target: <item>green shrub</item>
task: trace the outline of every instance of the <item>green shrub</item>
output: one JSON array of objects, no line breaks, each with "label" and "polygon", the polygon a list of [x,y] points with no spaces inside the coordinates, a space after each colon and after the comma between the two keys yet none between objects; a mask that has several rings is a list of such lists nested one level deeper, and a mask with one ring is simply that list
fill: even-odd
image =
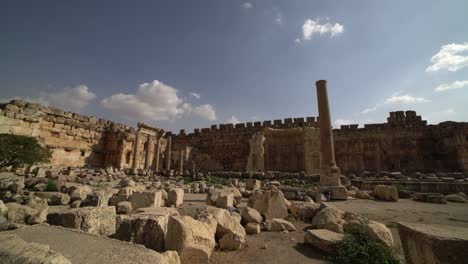
[{"label": "green shrub", "polygon": [[46,163],[50,161],[51,155],[51,151],[44,147],[39,144],[36,139],[32,137],[9,134],[0,134],[0,168],[12,167],[14,169],[22,167],[26,165],[32,165],[42,163]]},{"label": "green shrub", "polygon": [[49,179],[47,183],[46,190],[47,191],[51,192],[54,191],[58,191],[58,188],[56,182],[53,180]]},{"label": "green shrub", "polygon": [[337,244],[333,253],[329,260],[332,264],[401,264],[394,251],[385,247],[380,243],[370,240],[363,229],[356,229],[350,232],[344,239]]}]

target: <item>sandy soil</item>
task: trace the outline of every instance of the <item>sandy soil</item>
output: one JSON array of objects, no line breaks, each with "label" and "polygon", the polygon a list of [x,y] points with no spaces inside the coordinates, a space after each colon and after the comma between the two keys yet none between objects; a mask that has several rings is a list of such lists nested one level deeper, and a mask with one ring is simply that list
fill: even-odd
[{"label": "sandy soil", "polygon": [[[457,226],[468,228],[468,204],[449,203],[447,204],[433,204],[418,202],[408,199],[402,199],[398,202],[383,202],[371,200],[354,200],[331,202],[337,208],[361,214],[373,220],[385,223],[391,230],[394,236],[396,247],[401,251],[401,245],[396,226],[398,221]],[[235,264],[244,263],[286,263],[290,264],[317,263],[326,263],[326,258],[310,246],[303,244],[304,229],[308,224],[290,219],[296,227],[298,231],[289,233],[273,232],[263,232],[257,235],[251,235],[247,236],[248,247],[238,251],[225,251],[215,250],[212,255],[211,259],[211,263],[231,263]],[[199,208],[205,201],[206,195],[200,194],[186,194],[185,199],[184,206],[181,210],[185,213],[190,214]]]}]

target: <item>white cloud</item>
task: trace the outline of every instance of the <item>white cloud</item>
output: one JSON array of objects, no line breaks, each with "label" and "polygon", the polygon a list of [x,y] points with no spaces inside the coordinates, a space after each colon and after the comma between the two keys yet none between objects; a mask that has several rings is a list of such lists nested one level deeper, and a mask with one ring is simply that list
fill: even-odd
[{"label": "white cloud", "polygon": [[361,110],[361,114],[365,114],[376,111],[377,110],[377,106],[374,107],[368,108],[367,108],[362,111]]},{"label": "white cloud", "polygon": [[301,39],[297,38],[295,39],[295,43],[301,43]]},{"label": "white cloud", "polygon": [[354,121],[350,120],[342,119],[338,119],[334,121],[333,124],[336,127],[340,127],[342,125],[349,125],[354,123]]},{"label": "white cloud", "polygon": [[430,101],[424,98],[420,97],[415,97],[408,95],[402,95],[400,96],[393,96],[386,99],[384,103],[387,104],[410,104],[419,103],[430,102]]},{"label": "white cloud", "polygon": [[249,9],[253,8],[253,4],[249,2],[246,2],[242,4],[241,7],[245,9]]},{"label": "white cloud", "polygon": [[14,97],[9,100],[18,99],[41,104],[46,106],[50,106],[59,108],[65,110],[78,112],[87,106],[90,102],[96,98],[96,94],[90,91],[86,85],[80,85],[73,87],[66,87],[61,90],[52,92],[40,92],[39,97],[35,98],[25,97]]},{"label": "white cloud", "polygon": [[468,54],[460,54],[460,53],[468,51],[468,41],[467,43],[459,44],[452,43],[452,44],[443,45],[438,53],[434,55],[431,59],[432,65],[427,68],[426,71],[427,72],[437,71],[443,69],[454,72],[468,66]]},{"label": "white cloud", "polygon": [[121,115],[127,119],[136,119],[152,121],[171,120],[177,119],[181,117],[185,114],[194,114],[209,120],[215,120],[216,116],[214,108],[210,105],[203,105],[194,107],[190,104],[183,101],[178,94],[178,90],[157,80],[155,80],[150,83],[144,83],[139,86],[135,94],[125,94],[121,93],[115,94],[102,100],[101,103],[105,108],[109,109],[115,113]]},{"label": "white cloud", "polygon": [[236,117],[234,115],[232,116],[228,119],[224,122],[226,123],[228,123],[235,124],[240,123],[240,120]]},{"label": "white cloud", "polygon": [[310,40],[313,36],[318,34],[319,35],[330,34],[330,37],[333,37],[343,33],[344,29],[343,25],[342,25],[338,23],[332,24],[328,22],[324,24],[320,24],[320,23],[319,19],[314,20],[310,19],[307,19],[302,26],[303,35],[303,39],[306,40]]},{"label": "white cloud", "polygon": [[194,108],[193,109],[193,113],[199,116],[208,120],[213,121],[217,119],[216,116],[216,112],[213,106],[209,104],[205,104],[205,105],[198,106]]},{"label": "white cloud", "polygon": [[195,98],[198,99],[202,98],[201,97],[201,95],[199,93],[191,92],[190,95]]},{"label": "white cloud", "polygon": [[459,89],[463,88],[468,86],[468,80],[464,80],[466,81],[454,81],[453,83],[449,84],[443,84],[436,87],[435,90],[437,92],[443,92],[448,90]]},{"label": "white cloud", "polygon": [[282,25],[283,23],[283,16],[281,12],[277,10],[276,12],[276,16],[275,21],[277,24]]}]

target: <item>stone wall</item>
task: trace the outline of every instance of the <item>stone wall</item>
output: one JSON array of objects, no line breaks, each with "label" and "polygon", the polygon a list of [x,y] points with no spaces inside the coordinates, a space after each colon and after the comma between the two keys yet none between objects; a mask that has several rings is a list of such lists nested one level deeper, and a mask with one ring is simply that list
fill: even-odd
[{"label": "stone wall", "polygon": [[[0,133],[8,133],[36,137],[41,144],[52,150],[51,166],[78,166],[101,167],[131,168],[133,157],[136,129],[122,124],[94,117],[90,117],[78,114],[19,100],[14,100],[9,103],[0,105]],[[138,160],[137,168],[143,168],[145,155],[143,153]],[[163,130],[156,130],[157,137],[162,137]],[[147,138],[139,143],[145,145]]]}]

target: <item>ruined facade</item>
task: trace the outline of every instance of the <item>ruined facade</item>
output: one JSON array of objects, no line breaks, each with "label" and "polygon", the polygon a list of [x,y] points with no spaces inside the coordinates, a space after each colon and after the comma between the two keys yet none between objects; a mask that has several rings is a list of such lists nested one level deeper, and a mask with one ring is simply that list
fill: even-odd
[{"label": "ruined facade", "polygon": [[[188,135],[183,129],[178,135],[140,123],[137,128],[93,117],[89,117],[19,100],[15,100],[7,104],[0,105],[0,133],[8,133],[33,136],[53,151],[51,165],[62,166],[83,166],[124,169],[142,171],[180,171],[184,173],[194,171],[267,171],[304,172],[308,174],[319,174],[322,160],[320,146],[320,133],[318,118],[309,117],[249,123],[212,125],[210,128],[198,129]],[[370,171],[418,171],[422,172],[443,171],[459,171],[468,172],[468,123],[460,122],[446,122],[435,125],[429,125],[413,111],[400,111],[391,113],[386,123],[364,125],[363,129],[355,125],[343,126],[333,130],[333,139],[336,163],[343,173]],[[263,142],[263,149],[259,146],[259,142]],[[254,135],[258,136],[252,141]]]}]

